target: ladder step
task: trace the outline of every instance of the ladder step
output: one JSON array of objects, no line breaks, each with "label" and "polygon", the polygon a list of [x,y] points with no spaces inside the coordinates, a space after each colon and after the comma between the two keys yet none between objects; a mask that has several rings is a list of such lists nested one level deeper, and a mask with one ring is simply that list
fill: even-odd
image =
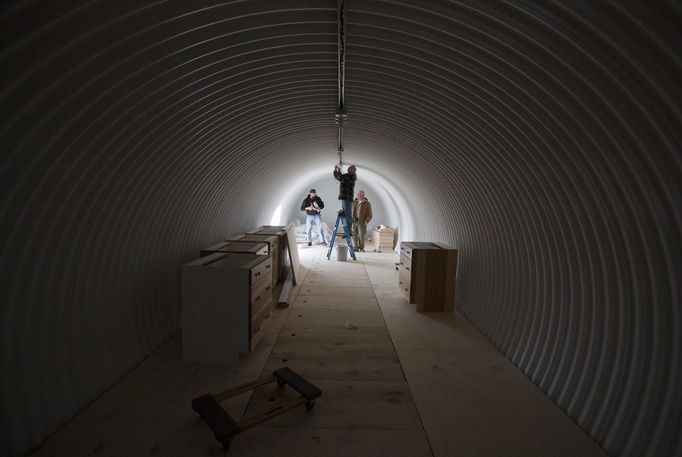
[{"label": "ladder step", "polygon": [[352,234],[345,218],[344,211],[342,210],[338,212],[336,221],[330,242],[327,255],[327,259],[330,259],[336,236],[338,232],[338,227],[342,217],[344,218],[343,229],[347,245],[348,245],[349,251],[353,260],[357,260],[354,249],[352,241]]},{"label": "ladder step", "polygon": [[288,367],[284,367],[274,371],[273,374],[277,379],[285,383],[295,390],[308,401],[310,402],[321,396],[321,390],[296,373]]}]

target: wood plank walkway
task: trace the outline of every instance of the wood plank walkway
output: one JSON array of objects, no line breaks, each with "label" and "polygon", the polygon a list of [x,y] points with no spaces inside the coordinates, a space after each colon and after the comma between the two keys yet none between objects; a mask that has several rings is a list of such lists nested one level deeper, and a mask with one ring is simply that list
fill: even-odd
[{"label": "wood plank walkway", "polygon": [[[45,457],[118,456],[250,456],[424,457],[606,456],[600,448],[457,312],[418,314],[398,291],[394,253],[358,253],[358,262],[327,261],[322,247],[300,249],[305,281],[295,288],[296,300],[290,308],[276,310],[265,326],[265,335],[256,350],[242,359],[238,368],[181,362],[179,338],[174,338],[108,390],[31,455]],[[320,387],[324,393],[313,410],[295,409],[236,437],[226,455],[208,427],[190,409],[191,398],[248,381],[287,365]],[[222,403],[235,419],[267,410],[290,396],[290,391],[267,388]]]},{"label": "wood plank walkway", "polygon": [[[319,253],[313,260],[264,370],[266,374],[282,366],[288,366],[322,389],[323,394],[312,411],[300,407],[236,438],[229,452],[236,457],[273,455],[284,456],[369,456],[424,457],[433,455],[368,276],[363,263],[329,261]],[[247,415],[264,412],[295,394],[289,389],[279,390],[273,386],[255,393],[247,411]]]}]

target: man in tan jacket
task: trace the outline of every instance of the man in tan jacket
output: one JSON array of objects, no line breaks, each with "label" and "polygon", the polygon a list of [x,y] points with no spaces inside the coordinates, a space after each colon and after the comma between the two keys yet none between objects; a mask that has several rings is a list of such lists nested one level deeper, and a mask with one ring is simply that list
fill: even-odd
[{"label": "man in tan jacket", "polygon": [[366,233],[366,228],[372,217],[372,212],[371,203],[366,199],[364,190],[360,190],[357,194],[352,204],[353,224],[353,239],[354,245],[357,251],[364,252],[364,244]]}]

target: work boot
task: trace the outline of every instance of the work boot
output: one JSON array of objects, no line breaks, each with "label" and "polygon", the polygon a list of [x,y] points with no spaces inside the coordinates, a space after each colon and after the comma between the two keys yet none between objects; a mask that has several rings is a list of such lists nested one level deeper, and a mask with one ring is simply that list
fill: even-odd
[{"label": "work boot", "polygon": [[308,247],[311,247],[312,246],[312,242],[308,242]]}]

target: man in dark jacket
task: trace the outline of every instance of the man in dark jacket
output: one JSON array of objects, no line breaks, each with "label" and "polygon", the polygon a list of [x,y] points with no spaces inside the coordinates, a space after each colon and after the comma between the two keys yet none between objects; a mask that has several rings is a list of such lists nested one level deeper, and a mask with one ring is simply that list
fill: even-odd
[{"label": "man in dark jacket", "polygon": [[311,188],[307,197],[303,201],[301,207],[301,211],[305,211],[307,215],[306,220],[306,241],[308,242],[308,246],[312,246],[312,227],[313,223],[316,223],[319,231],[319,237],[320,241],[323,245],[327,244],[324,237],[324,231],[322,225],[320,213],[324,206],[322,199],[316,194],[316,189]]},{"label": "man in dark jacket", "polygon": [[356,167],[352,165],[348,167],[347,173],[343,174],[339,165],[337,164],[334,169],[334,178],[340,182],[340,189],[338,199],[341,200],[342,209],[344,212],[345,221],[348,228],[348,232],[351,233],[352,229],[353,216],[352,215],[352,204],[354,196],[354,188],[357,178],[356,171]]}]

